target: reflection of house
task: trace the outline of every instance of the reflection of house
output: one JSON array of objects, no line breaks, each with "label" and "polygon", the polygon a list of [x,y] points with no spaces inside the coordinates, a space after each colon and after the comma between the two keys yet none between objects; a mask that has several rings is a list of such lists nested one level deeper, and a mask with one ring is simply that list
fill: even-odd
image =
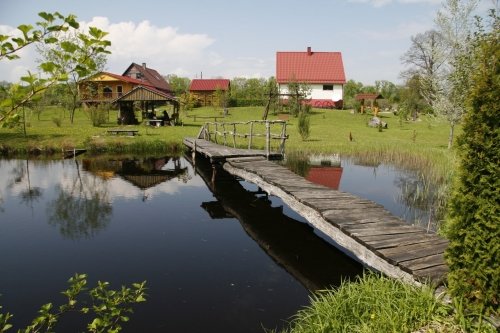
[{"label": "reflection of house", "polygon": [[[121,160],[95,159],[84,160],[84,170],[91,172],[105,179],[110,179],[109,175],[117,175],[133,185],[143,190],[153,187],[159,184],[175,178],[188,177],[188,172],[187,167],[182,167],[179,158],[164,157],[162,158],[126,159]],[[166,165],[172,161],[173,167],[166,168]]]},{"label": "reflection of house", "polygon": [[281,94],[288,94],[288,83],[292,81],[308,84],[311,90],[310,99],[310,104],[315,107],[341,107],[343,98],[343,86],[346,82],[341,52],[313,52],[309,46],[306,52],[277,52],[276,57],[276,79]]},{"label": "reflection of house", "polygon": [[[197,100],[200,105],[206,106],[213,105],[217,103],[218,98],[226,98],[230,88],[230,80],[226,79],[192,79],[189,89],[190,94]],[[223,96],[216,96],[219,91]]]},{"label": "reflection of house", "polygon": [[340,167],[322,166],[324,167],[311,167],[306,177],[306,179],[314,183],[326,186],[333,189],[338,190],[339,188],[341,177],[344,168]]}]

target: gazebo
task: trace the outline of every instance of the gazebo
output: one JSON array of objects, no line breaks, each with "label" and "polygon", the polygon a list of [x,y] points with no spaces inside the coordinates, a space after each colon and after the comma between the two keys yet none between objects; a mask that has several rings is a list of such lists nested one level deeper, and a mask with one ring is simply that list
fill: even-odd
[{"label": "gazebo", "polygon": [[171,95],[151,87],[141,86],[137,86],[129,92],[113,101],[119,104],[119,109],[118,122],[125,125],[130,124],[137,124],[138,122],[135,116],[134,109],[134,102],[140,102],[142,106],[142,116],[144,120],[146,114],[150,109],[154,114],[156,106],[163,105],[167,102],[173,104],[173,113],[170,117],[174,123],[177,118],[178,120],[179,110],[179,103],[175,97]]},{"label": "gazebo", "polygon": [[361,105],[361,109],[360,112],[363,113],[365,112],[365,101],[370,102],[370,106],[369,106],[373,111],[374,116],[377,116],[379,111],[378,103],[375,101],[384,97],[380,94],[374,93],[360,93],[355,96],[356,100],[360,101]]}]

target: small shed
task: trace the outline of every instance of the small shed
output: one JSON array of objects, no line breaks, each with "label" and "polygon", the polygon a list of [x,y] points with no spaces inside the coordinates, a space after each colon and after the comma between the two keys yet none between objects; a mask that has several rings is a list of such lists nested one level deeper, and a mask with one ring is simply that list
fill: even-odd
[{"label": "small shed", "polygon": [[[360,112],[363,113],[365,112],[365,108],[369,107],[373,110],[374,116],[377,116],[379,111],[378,103],[375,101],[379,99],[383,99],[382,95],[377,93],[360,93],[355,96],[355,100],[359,100],[361,104],[361,108]],[[371,104],[368,106],[366,105],[366,102],[369,102]]]},{"label": "small shed", "polygon": [[230,86],[230,79],[193,79],[190,84],[189,91],[196,99],[202,106],[207,106],[214,105],[217,99],[216,92],[221,91],[224,95],[223,97],[225,98],[229,92]]}]

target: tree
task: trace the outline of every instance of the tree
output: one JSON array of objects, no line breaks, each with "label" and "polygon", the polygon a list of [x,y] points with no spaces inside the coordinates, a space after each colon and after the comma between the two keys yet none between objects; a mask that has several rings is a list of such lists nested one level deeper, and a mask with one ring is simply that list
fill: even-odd
[{"label": "tree", "polygon": [[180,96],[183,94],[188,92],[191,81],[189,78],[185,77],[180,77],[174,74],[170,74],[165,77],[166,80],[169,84],[173,92],[176,96]]},{"label": "tree", "polygon": [[103,39],[108,33],[94,27],[89,27],[88,34],[76,29],[63,32],[57,32],[54,36],[58,39],[58,43],[36,45],[38,52],[42,58],[37,60],[40,62],[50,62],[54,64],[61,76],[60,81],[64,83],[67,93],[71,97],[69,105],[70,117],[70,122],[73,123],[75,111],[80,104],[78,86],[82,80],[104,69],[106,62],[106,55],[110,53],[107,49],[111,42]]},{"label": "tree", "polygon": [[499,306],[498,287],[500,283],[499,243],[500,235],[500,216],[499,211],[500,193],[498,189],[500,185],[500,131],[498,109],[498,102],[500,98],[500,24],[497,16],[492,32],[480,38],[474,59],[476,64],[471,80],[471,90],[466,102],[470,110],[464,117],[463,134],[459,137],[460,153],[460,164],[458,172],[458,181],[450,202],[447,233],[450,243],[446,252],[446,257],[450,271],[448,275],[449,289],[454,297],[465,302],[465,307],[476,313],[499,315]]},{"label": "tree", "polygon": [[406,120],[411,114],[412,120],[416,120],[418,113],[422,112],[426,107],[427,105],[420,92],[420,76],[416,75],[408,79],[406,83],[405,87],[401,92],[401,98],[402,102],[399,108],[399,113],[400,121]]},{"label": "tree", "polygon": [[439,83],[442,79],[444,67],[446,60],[443,36],[437,30],[430,30],[426,32],[411,37],[411,45],[407,52],[401,58],[402,63],[410,67],[401,74],[404,77],[410,78],[416,75],[420,76],[419,85],[420,93],[427,103],[432,107],[436,99],[436,96],[439,90]]},{"label": "tree", "polygon": [[439,32],[443,38],[444,45],[447,52],[447,72],[442,83],[442,89],[437,92],[435,109],[437,113],[445,117],[450,125],[450,132],[448,144],[448,148],[452,148],[455,127],[462,119],[465,112],[465,102],[470,90],[470,81],[473,71],[473,63],[471,58],[474,53],[473,20],[473,12],[477,5],[477,0],[447,0],[444,4],[442,9],[438,11],[436,22]]},{"label": "tree", "polygon": [[92,72],[96,68],[95,55],[110,53],[107,49],[110,45],[110,41],[104,40],[106,33],[94,27],[89,27],[89,35],[79,34],[78,37],[82,44],[78,44],[56,38],[61,33],[75,30],[80,27],[74,15],[63,16],[57,12],[53,13],[42,12],[38,14],[43,20],[36,23],[36,28],[31,25],[22,24],[18,28],[21,36],[0,35],[0,61],[10,61],[20,58],[16,53],[20,50],[32,44],[41,44],[50,45],[59,50],[62,57],[72,61],[73,67],[66,68],[60,64],[50,59],[45,59],[39,64],[40,74],[29,73],[21,79],[22,84],[13,85],[12,94],[0,103],[0,125],[5,126],[12,126],[18,124],[21,117],[18,110],[25,105],[36,95],[59,82],[67,82],[73,73],[82,77]]},{"label": "tree", "polygon": [[293,77],[288,83],[287,87],[288,101],[288,106],[290,114],[296,117],[302,112],[302,107],[305,100],[310,96],[311,90],[310,86],[304,83],[298,83]]}]

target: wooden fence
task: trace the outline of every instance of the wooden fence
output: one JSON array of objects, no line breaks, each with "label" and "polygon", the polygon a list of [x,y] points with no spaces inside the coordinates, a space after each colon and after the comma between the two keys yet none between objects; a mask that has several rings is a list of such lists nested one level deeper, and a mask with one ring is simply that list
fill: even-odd
[{"label": "wooden fence", "polygon": [[265,147],[267,157],[273,149],[271,141],[276,139],[278,142],[277,152],[284,156],[285,148],[285,143],[288,136],[286,133],[286,121],[280,120],[254,120],[243,122],[205,122],[196,138],[202,139],[226,146],[231,146],[235,148],[259,149]]}]

